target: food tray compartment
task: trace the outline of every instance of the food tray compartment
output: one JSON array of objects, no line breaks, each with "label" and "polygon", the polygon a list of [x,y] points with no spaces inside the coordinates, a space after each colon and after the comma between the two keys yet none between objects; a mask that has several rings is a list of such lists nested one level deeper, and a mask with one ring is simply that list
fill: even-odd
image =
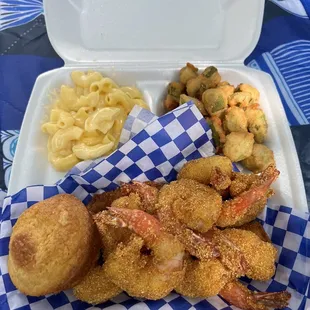
[{"label": "food tray compartment", "polygon": [[[177,80],[179,69],[185,64],[173,65],[145,65],[137,66],[128,64],[116,64],[112,67],[107,65],[66,67],[48,72],[40,76],[37,80],[31,96],[24,120],[12,170],[12,175],[9,187],[9,193],[13,194],[26,186],[36,184],[52,184],[63,177],[65,173],[56,172],[47,159],[47,136],[39,130],[42,122],[47,116],[52,94],[64,84],[73,85],[69,74],[74,70],[86,71],[91,69],[100,72],[105,76],[112,78],[118,85],[137,86],[141,91],[152,112],[158,115],[164,114],[162,102],[166,94],[166,88],[169,82]],[[274,185],[276,195],[272,198],[272,202],[293,207],[307,212],[307,206],[303,182],[296,150],[281,101],[270,76],[262,72],[247,68],[243,66],[223,66],[215,64],[218,68],[223,80],[227,81],[236,86],[240,83],[249,83],[258,89],[261,95],[260,104],[266,115],[269,128],[268,134],[265,144],[274,151],[277,167],[281,173],[279,178]],[[209,65],[201,62],[195,64],[200,70]]]}]

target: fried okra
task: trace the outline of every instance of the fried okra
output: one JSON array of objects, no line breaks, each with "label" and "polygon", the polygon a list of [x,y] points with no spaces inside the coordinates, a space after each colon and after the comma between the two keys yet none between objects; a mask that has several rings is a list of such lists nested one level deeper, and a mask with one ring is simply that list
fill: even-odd
[{"label": "fried okra", "polygon": [[212,136],[215,142],[216,146],[221,147],[226,141],[226,135],[222,125],[222,122],[220,118],[214,115],[207,119],[207,121],[212,131]]},{"label": "fried okra", "polygon": [[179,101],[180,105],[188,102],[191,101],[195,104],[201,113],[204,116],[208,114],[202,102],[196,98],[188,96],[184,94],[182,94]]},{"label": "fried okra", "polygon": [[228,132],[247,132],[247,119],[244,110],[235,106],[234,107],[227,109],[224,119],[224,129]]},{"label": "fried okra", "polygon": [[251,97],[250,103],[258,103],[259,101],[260,94],[258,90],[250,85],[248,84],[242,83],[237,86],[237,91],[243,92],[250,93]]},{"label": "fried okra", "polygon": [[254,104],[256,105],[251,105],[250,107],[246,108],[245,112],[248,122],[248,128],[250,132],[254,134],[255,141],[258,143],[263,143],[266,137],[268,128],[266,118],[264,112],[260,109],[258,104]]},{"label": "fried okra", "polygon": [[272,150],[271,150],[266,146],[262,144],[259,144],[255,143],[253,147],[253,150],[252,155],[242,161],[242,164],[249,170],[255,173],[257,173],[261,172],[271,165],[275,165],[274,155]]},{"label": "fried okra", "polygon": [[200,75],[195,78],[189,80],[186,85],[186,90],[188,95],[192,97],[198,97],[200,94],[200,90],[203,89],[207,89],[207,83],[205,78],[201,75]]},{"label": "fried okra", "polygon": [[202,73],[202,74],[205,78],[205,83],[206,83],[208,88],[215,88],[220,83],[221,79],[221,77],[219,73],[217,68],[213,66],[208,66]]},{"label": "fried okra", "polygon": [[223,148],[223,151],[224,155],[228,157],[233,162],[237,162],[243,160],[248,157],[251,156],[253,150],[254,140],[254,136],[252,133],[244,132],[233,132],[226,136],[226,142]]},{"label": "fried okra", "polygon": [[178,102],[181,94],[183,93],[185,89],[185,85],[181,83],[177,82],[170,82],[168,86],[168,95],[172,96],[174,100]]},{"label": "fried okra", "polygon": [[219,88],[215,88],[217,89],[208,89],[203,93],[202,97],[202,101],[205,107],[205,108],[210,115],[214,115],[223,110],[227,108],[227,98],[223,90]]},{"label": "fried okra", "polygon": [[194,78],[198,76],[198,68],[197,68],[193,65],[191,63],[187,63],[185,67],[183,67],[180,71],[180,82],[184,84],[185,85],[189,80]]},{"label": "fried okra", "polygon": [[164,108],[166,112],[167,112],[171,111],[179,106],[179,100],[180,96],[185,89],[185,85],[181,83],[177,82],[170,82],[168,86],[168,94],[164,101]]},{"label": "fried okra", "polygon": [[227,97],[228,99],[232,94],[233,96],[234,90],[234,86],[229,84],[228,82],[222,82],[218,84],[218,88],[222,89]]},{"label": "fried okra", "polygon": [[178,100],[177,102],[172,96],[168,94],[164,101],[163,105],[164,105],[165,112],[168,112],[173,110],[179,106]]},{"label": "fried okra", "polygon": [[229,106],[234,107],[232,106],[237,106],[242,108],[246,107],[250,104],[251,98],[251,94],[246,92],[236,92],[229,96],[228,102]]}]

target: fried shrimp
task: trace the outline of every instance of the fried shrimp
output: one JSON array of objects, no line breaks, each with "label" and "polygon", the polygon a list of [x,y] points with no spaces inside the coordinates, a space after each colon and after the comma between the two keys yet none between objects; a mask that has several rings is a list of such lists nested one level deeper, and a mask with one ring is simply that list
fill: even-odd
[{"label": "fried shrimp", "polygon": [[158,215],[160,220],[164,225],[166,230],[177,237],[183,244],[188,252],[192,255],[202,260],[207,260],[211,258],[218,257],[220,254],[217,248],[212,241],[212,237],[207,233],[203,235],[188,228],[186,226],[175,219],[172,210],[167,206],[163,206],[158,210]]},{"label": "fried shrimp", "polygon": [[216,257],[218,254],[210,239],[206,236],[202,236],[201,233],[205,233],[213,227],[221,211],[222,202],[221,197],[216,191],[205,185],[189,179],[181,179],[164,186],[160,191],[157,208],[157,213],[161,222],[168,232],[176,236],[182,242],[189,253],[201,259],[207,259],[211,257]]},{"label": "fried shrimp", "polygon": [[238,196],[232,199],[224,201],[222,211],[219,218],[217,222],[217,226],[223,227],[234,226],[240,226],[255,219],[255,218],[263,209],[267,200],[267,196],[269,192],[269,188],[271,184],[275,181],[278,176],[280,172],[272,166],[270,166],[260,175],[258,181],[253,183],[248,190],[244,191]]},{"label": "fried shrimp", "polygon": [[[128,202],[131,206],[131,208],[139,208],[143,209],[151,213],[154,211],[155,204],[157,200],[158,189],[161,188],[162,184],[153,182],[145,182],[145,183],[134,181],[130,183],[123,183],[120,187],[113,191],[107,192],[100,194],[95,194],[93,198],[87,207],[91,213],[95,214],[106,209],[111,206],[114,201],[122,197],[126,196],[130,196],[130,194],[136,194],[137,196],[132,196],[126,199],[119,201],[119,203],[123,202],[124,204]],[[138,195],[142,200],[139,206]],[[136,207],[132,205],[136,203]]]},{"label": "fried shrimp", "polygon": [[271,243],[270,237],[268,235],[261,224],[257,221],[254,221],[247,223],[237,228],[240,229],[250,231],[254,233],[256,235],[263,241]]},{"label": "fried shrimp", "polygon": [[[162,298],[168,294],[182,280],[185,272],[184,257],[184,247],[174,236],[163,231],[161,224],[155,217],[139,210],[133,210],[114,208],[109,208],[110,217],[106,217],[106,212],[101,213],[102,217],[112,225],[118,225],[124,227],[128,227],[139,236],[133,235],[127,243],[120,243],[114,252],[110,254],[104,265],[107,273],[112,282],[132,296],[154,300]],[[151,254],[143,254],[143,250],[146,246],[151,252]]]},{"label": "fried shrimp", "polygon": [[153,184],[156,182],[150,183],[144,183],[136,181],[134,181],[130,183],[124,183],[120,188],[120,190],[123,196],[126,196],[130,194],[130,193],[134,193],[138,195],[141,199],[142,203],[142,210],[152,214],[155,212],[155,206],[157,202],[158,198],[158,186]]},{"label": "fried shrimp", "polygon": [[[106,260],[110,254],[114,251],[119,243],[128,241],[131,235],[131,231],[130,230],[126,228],[114,227],[106,224],[103,220],[102,216],[98,212],[93,218],[97,226],[101,240],[101,243],[103,251],[103,258]],[[102,211],[105,212],[107,211]]]},{"label": "fried shrimp", "polygon": [[226,196],[229,192],[229,190],[228,189],[231,184],[231,180],[229,176],[225,173],[218,167],[214,167],[211,171],[210,181],[210,185],[223,196]]},{"label": "fried shrimp", "polygon": [[104,266],[97,266],[92,269],[89,272],[78,285],[73,288],[73,292],[76,298],[91,304],[98,304],[106,301],[116,296],[122,292],[122,290],[116,286],[113,282],[110,281],[105,271]]},{"label": "fried shrimp", "polygon": [[95,214],[110,207],[113,201],[123,196],[123,195],[120,189],[119,188],[117,189],[109,192],[105,192],[101,194],[95,194],[90,202],[87,206],[88,210],[93,214]]},{"label": "fried shrimp", "polygon": [[111,206],[114,207],[132,209],[137,209],[142,210],[143,208],[141,199],[139,195],[134,193],[130,193],[128,196],[124,196],[117,199],[112,202]]},{"label": "fried shrimp", "polygon": [[278,292],[255,292],[251,291],[237,281],[234,281],[229,283],[220,291],[219,295],[232,304],[244,310],[267,310],[271,307],[273,308],[280,309],[284,308],[288,306],[288,302],[291,296],[289,292],[284,291]]},{"label": "fried shrimp", "polygon": [[251,173],[252,174],[245,174],[238,172],[232,172],[231,183],[229,190],[230,192],[230,196],[234,198],[234,197],[238,196],[245,191],[250,189],[251,185],[259,180],[259,175]]},{"label": "fried shrimp", "polygon": [[181,179],[164,186],[160,191],[158,201],[158,206],[159,210],[163,206],[167,206],[171,207],[175,218],[189,228],[202,233],[206,232],[213,226],[220,214],[222,201],[221,196],[213,189],[194,180],[186,179]]},{"label": "fried shrimp", "polygon": [[214,245],[215,243],[220,254],[218,259],[226,269],[230,271],[231,275],[235,278],[238,278],[245,275],[248,269],[248,264],[244,255],[241,249],[238,245],[234,243],[224,234],[223,234],[221,230],[215,229],[213,231],[213,236],[212,241]]},{"label": "fried shrimp", "polygon": [[274,275],[275,271],[275,263],[277,252],[276,248],[270,243],[262,241],[258,236],[250,231],[243,230],[239,229],[225,229],[222,233],[231,243],[239,248],[243,255],[248,265],[246,272],[247,276],[252,279],[262,281],[267,281]]},{"label": "fried shrimp", "polygon": [[192,257],[188,257],[186,261],[186,270],[184,278],[175,289],[176,292],[190,298],[198,298],[196,297],[206,298],[212,296],[217,295],[224,286],[229,282],[233,280],[232,274],[216,259],[212,259],[207,261],[201,261]]},{"label": "fried shrimp", "polygon": [[[103,219],[101,215],[97,213],[93,217],[98,229],[101,240],[103,251],[103,258],[106,259],[110,253],[114,251],[116,247],[120,242],[124,242],[128,241],[131,235],[131,231],[126,228],[114,227],[106,224],[102,219]],[[124,196],[114,200],[111,204],[112,207],[132,209],[142,209],[142,204],[141,199],[139,195],[131,192],[128,196]]]},{"label": "fried shrimp", "polygon": [[212,156],[210,157],[202,158],[190,161],[184,164],[184,165],[181,169],[178,174],[177,179],[191,179],[207,185],[210,183],[211,172],[213,167],[219,167],[222,171],[222,172],[226,174],[230,177],[232,173],[232,163],[229,158],[222,156]]}]

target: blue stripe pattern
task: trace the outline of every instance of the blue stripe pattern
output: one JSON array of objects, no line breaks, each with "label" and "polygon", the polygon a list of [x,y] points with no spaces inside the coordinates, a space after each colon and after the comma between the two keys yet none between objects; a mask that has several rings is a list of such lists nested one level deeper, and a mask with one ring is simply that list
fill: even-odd
[{"label": "blue stripe pattern", "polygon": [[310,119],[310,47],[310,41],[304,40],[300,40],[285,44],[276,48],[270,53],[278,69],[278,76],[282,75],[285,81],[283,85],[289,89],[293,97],[289,103],[295,111],[299,113],[300,121],[301,124],[309,123]]},{"label": "blue stripe pattern", "polygon": [[36,18],[43,13],[43,5],[42,0],[2,0],[0,3],[0,31],[6,29],[13,27],[19,26],[27,23]]}]

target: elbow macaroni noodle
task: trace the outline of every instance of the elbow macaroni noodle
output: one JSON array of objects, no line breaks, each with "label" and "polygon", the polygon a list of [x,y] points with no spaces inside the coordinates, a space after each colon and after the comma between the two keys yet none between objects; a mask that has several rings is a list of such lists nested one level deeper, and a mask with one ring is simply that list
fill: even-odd
[{"label": "elbow macaroni noodle", "polygon": [[70,87],[66,85],[62,85],[60,89],[59,97],[55,102],[49,116],[49,121],[43,124],[41,128],[43,132],[49,135],[47,148],[48,152],[48,159],[55,169],[59,171],[67,171],[82,160],[94,159],[110,153],[116,149],[125,120],[135,104],[147,109],[149,108],[143,99],[141,92],[135,87],[120,87],[111,79],[103,76],[98,72],[90,71],[86,73],[79,71],[75,71],[70,74],[75,87]]}]

